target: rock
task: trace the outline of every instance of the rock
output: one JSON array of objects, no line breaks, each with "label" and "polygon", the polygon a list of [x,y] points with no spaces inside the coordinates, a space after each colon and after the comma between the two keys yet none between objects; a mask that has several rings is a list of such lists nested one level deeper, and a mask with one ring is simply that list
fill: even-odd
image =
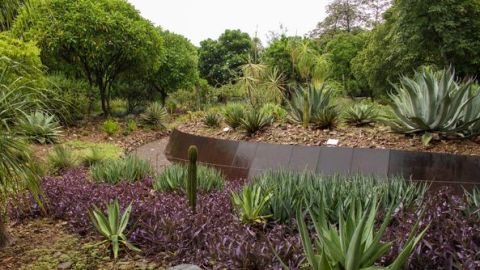
[{"label": "rock", "polygon": [[68,269],[70,269],[72,267],[73,263],[74,262],[68,261],[66,262],[64,262],[58,265],[57,269],[63,270]]},{"label": "rock", "polygon": [[195,265],[189,264],[182,264],[172,267],[166,269],[169,270],[202,270],[201,268]]}]

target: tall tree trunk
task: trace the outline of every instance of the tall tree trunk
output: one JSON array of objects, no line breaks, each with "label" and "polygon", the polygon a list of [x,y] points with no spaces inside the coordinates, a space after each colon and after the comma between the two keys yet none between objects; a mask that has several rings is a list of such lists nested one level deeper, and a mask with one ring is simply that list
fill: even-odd
[{"label": "tall tree trunk", "polygon": [[0,249],[4,247],[8,244],[8,237],[5,224],[4,225],[4,220],[1,214],[0,215]]}]

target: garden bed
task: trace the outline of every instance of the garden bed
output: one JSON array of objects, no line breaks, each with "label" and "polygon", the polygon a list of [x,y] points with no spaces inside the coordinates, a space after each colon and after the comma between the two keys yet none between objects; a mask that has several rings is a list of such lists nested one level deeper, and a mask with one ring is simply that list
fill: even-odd
[{"label": "garden bed", "polygon": [[[49,217],[65,221],[67,229],[82,236],[95,237],[96,232],[88,217],[88,208],[93,204],[102,206],[111,199],[118,198],[123,206],[131,202],[134,209],[130,218],[129,235],[130,241],[142,249],[142,255],[163,266],[184,263],[194,263],[206,269],[281,269],[281,265],[275,253],[293,269],[297,269],[304,263],[303,250],[294,220],[280,223],[272,221],[255,225],[247,225],[242,223],[232,204],[231,192],[239,190],[244,181],[231,181],[226,183],[223,190],[199,194],[197,211],[195,215],[187,206],[186,196],[180,192],[162,192],[153,190],[151,177],[135,182],[122,182],[116,185],[92,182],[85,169],[79,168],[64,172],[61,176],[44,178],[43,185],[45,197],[49,202]],[[409,260],[407,269],[452,269],[454,264],[463,269],[479,269],[480,259],[476,253],[480,247],[480,225],[474,216],[470,216],[465,213],[466,205],[463,197],[452,194],[448,187],[434,193],[428,193],[423,204],[426,208],[425,214],[419,220],[422,228],[430,224],[429,230]],[[383,240],[393,240],[392,250],[378,262],[381,266],[389,264],[402,246],[413,225],[419,218],[418,208],[413,207],[396,213]],[[38,216],[38,211],[30,214],[16,212],[11,215],[19,221]]]},{"label": "garden bed", "polygon": [[427,147],[422,144],[420,136],[416,135],[406,135],[391,132],[390,128],[385,126],[380,125],[363,127],[340,126],[332,130],[310,129],[305,129],[299,125],[283,123],[276,123],[253,135],[249,136],[241,130],[233,130],[225,131],[226,125],[216,128],[212,128],[206,127],[202,121],[193,121],[183,124],[177,127],[180,131],[198,135],[223,139],[238,140],[244,140],[248,141],[295,145],[326,146],[327,140],[331,139],[335,139],[339,140],[337,146],[371,148],[407,150],[472,155],[480,155],[480,145],[477,139],[446,139],[436,136]]}]

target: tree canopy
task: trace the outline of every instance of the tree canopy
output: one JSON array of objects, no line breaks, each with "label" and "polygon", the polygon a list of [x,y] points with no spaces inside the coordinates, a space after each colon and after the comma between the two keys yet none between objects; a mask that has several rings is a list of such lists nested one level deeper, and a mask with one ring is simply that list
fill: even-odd
[{"label": "tree canopy", "polygon": [[12,31],[24,39],[36,41],[42,51],[42,59],[47,66],[54,69],[56,63],[64,64],[73,70],[81,74],[93,85],[98,87],[102,103],[103,112],[109,115],[110,105],[111,87],[120,74],[129,71],[141,72],[154,69],[160,65],[163,53],[161,37],[149,21],[142,18],[138,12],[130,4],[123,0],[101,0],[97,1],[83,0],[74,1],[64,0],[52,0],[47,2],[39,1],[33,11],[27,12],[22,9],[15,22]]},{"label": "tree canopy", "polygon": [[216,40],[208,39],[201,42],[199,50],[199,69],[201,77],[207,80],[212,86],[219,86],[230,83],[239,75],[241,71],[240,67],[248,62],[249,57],[251,56],[253,48],[256,48],[255,44],[247,33],[242,32],[239,30],[227,30]]}]

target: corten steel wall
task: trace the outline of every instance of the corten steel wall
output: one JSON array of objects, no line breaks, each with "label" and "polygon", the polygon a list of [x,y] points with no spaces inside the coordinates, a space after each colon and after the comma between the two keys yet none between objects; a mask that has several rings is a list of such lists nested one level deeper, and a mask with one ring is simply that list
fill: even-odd
[{"label": "corten steel wall", "polygon": [[480,185],[480,156],[471,156],[436,153],[381,149],[306,146],[294,145],[285,145],[226,140],[198,136],[174,130],[171,135],[166,150],[166,155],[169,160],[176,162],[181,162],[187,160],[187,150],[190,145],[197,145],[199,152],[198,160],[203,163],[209,164],[222,170],[230,179],[237,178],[248,178],[270,169],[282,168],[314,172],[321,174],[361,174],[387,176],[401,176],[415,180],[425,180],[444,185],[459,184],[466,186]]}]

